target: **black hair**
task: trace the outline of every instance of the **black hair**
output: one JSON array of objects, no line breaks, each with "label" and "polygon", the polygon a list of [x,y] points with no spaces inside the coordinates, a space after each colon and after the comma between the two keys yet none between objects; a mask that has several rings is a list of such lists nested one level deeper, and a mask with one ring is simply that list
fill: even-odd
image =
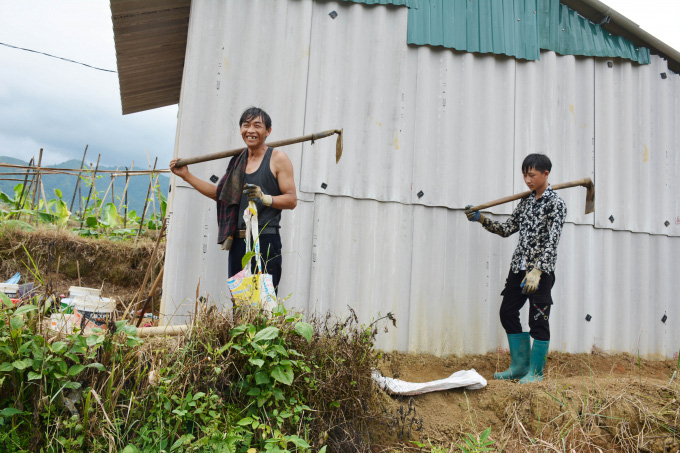
[{"label": "black hair", "polygon": [[264,122],[266,129],[270,129],[272,124],[270,116],[262,109],[255,107],[250,107],[243,112],[240,118],[239,123],[239,128],[245,122],[249,122],[254,119],[261,118]]},{"label": "black hair", "polygon": [[551,172],[552,164],[550,160],[547,156],[543,154],[534,153],[526,156],[523,161],[521,169],[523,174],[528,172],[529,170],[534,169],[540,172],[546,171]]}]

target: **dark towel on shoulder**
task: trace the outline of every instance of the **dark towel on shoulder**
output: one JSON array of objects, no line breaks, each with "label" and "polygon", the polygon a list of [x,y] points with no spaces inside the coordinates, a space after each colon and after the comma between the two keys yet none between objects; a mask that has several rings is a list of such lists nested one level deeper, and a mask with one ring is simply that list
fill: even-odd
[{"label": "dark towel on shoulder", "polygon": [[239,208],[244,182],[248,153],[246,148],[242,153],[230,160],[225,174],[218,183],[217,188],[217,211],[218,233],[218,243],[221,244],[230,236],[236,233],[238,224]]}]

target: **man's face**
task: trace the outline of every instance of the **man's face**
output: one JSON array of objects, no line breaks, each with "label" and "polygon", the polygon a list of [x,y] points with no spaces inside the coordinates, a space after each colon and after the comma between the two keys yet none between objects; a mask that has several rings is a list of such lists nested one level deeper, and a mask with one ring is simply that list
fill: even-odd
[{"label": "man's face", "polygon": [[264,144],[265,140],[271,132],[271,129],[266,129],[264,121],[262,117],[254,117],[242,123],[240,129],[242,139],[249,148],[255,148]]},{"label": "man's face", "polygon": [[542,172],[537,170],[533,168],[529,168],[523,175],[525,183],[530,190],[535,190],[543,188],[547,186],[547,182],[549,171],[546,170]]}]

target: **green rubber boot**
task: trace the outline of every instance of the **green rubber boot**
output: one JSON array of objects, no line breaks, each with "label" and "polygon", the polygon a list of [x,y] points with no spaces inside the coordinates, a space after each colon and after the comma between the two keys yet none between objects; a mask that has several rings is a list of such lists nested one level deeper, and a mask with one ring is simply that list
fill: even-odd
[{"label": "green rubber boot", "polygon": [[542,381],[543,379],[543,372],[549,347],[549,341],[534,340],[531,352],[529,370],[527,374],[518,382],[521,384]]},{"label": "green rubber boot", "polygon": [[494,373],[494,379],[499,380],[509,380],[521,378],[527,374],[529,368],[530,358],[530,335],[527,331],[519,334],[507,334],[511,358],[511,365],[506,371]]}]

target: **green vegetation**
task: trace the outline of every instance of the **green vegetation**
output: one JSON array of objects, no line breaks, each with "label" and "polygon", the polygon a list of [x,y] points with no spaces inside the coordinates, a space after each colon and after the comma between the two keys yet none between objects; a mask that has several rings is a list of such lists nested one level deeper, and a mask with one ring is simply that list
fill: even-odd
[{"label": "green vegetation", "polygon": [[[32,204],[32,198],[29,194],[30,188],[25,189],[23,183],[15,185],[12,196],[0,191],[0,221],[28,229],[32,228],[30,224],[49,224],[61,228],[69,228],[80,236],[96,238],[104,237],[114,240],[126,239],[136,237],[141,228],[148,230],[160,230],[166,211],[167,199],[158,186],[154,187],[148,202],[147,212],[143,219],[135,210],[124,213],[121,203],[118,207],[112,202],[104,203],[97,191],[92,190],[90,197],[83,197],[82,205],[87,206],[82,213],[71,213],[63,197],[61,190],[54,189],[54,198],[48,200],[44,197],[37,197],[36,203]],[[92,184],[92,177],[81,176],[83,184],[88,187]],[[157,212],[151,209],[152,202],[159,207]]]},{"label": "green vegetation", "polygon": [[[353,314],[343,322],[324,320],[303,321],[301,315],[287,312],[281,304],[273,314],[247,308],[220,314],[214,308],[202,307],[192,329],[176,339],[140,339],[136,328],[123,321],[110,322],[107,328],[88,335],[78,332],[61,336],[44,328],[51,306],[36,299],[17,307],[5,296],[0,294],[0,445],[3,451],[81,452],[92,451],[156,452],[160,451],[251,452],[321,451],[352,429],[360,431],[373,414],[368,404],[375,393],[369,371],[377,363],[378,355],[373,349],[376,326],[359,326]],[[353,432],[357,443],[362,439]]]}]

